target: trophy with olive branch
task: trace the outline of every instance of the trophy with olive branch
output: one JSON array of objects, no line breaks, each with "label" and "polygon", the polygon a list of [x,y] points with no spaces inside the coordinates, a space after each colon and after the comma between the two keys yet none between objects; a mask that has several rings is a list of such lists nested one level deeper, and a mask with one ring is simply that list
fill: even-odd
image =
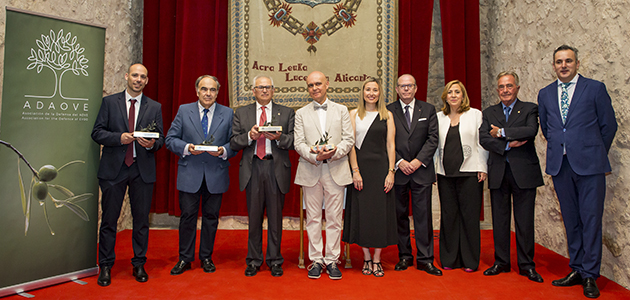
[{"label": "trophy with olive branch", "polygon": [[138,131],[134,131],[133,135],[136,139],[138,137],[155,139],[159,138],[159,133],[157,130],[157,124],[155,120],[153,120],[153,121],[146,126],[146,127],[142,128]]},{"label": "trophy with olive branch", "polygon": [[312,147],[311,145],[311,150],[312,152],[316,152],[320,150],[323,150],[328,151],[334,149],[334,145],[329,143],[331,136],[329,136],[328,132],[325,132],[321,139],[319,139]]},{"label": "trophy with olive branch", "polygon": [[219,147],[214,145],[213,146],[214,139],[213,135],[210,135],[210,137],[206,139],[200,144],[194,146],[194,150],[197,151],[219,152]]},{"label": "trophy with olive branch", "polygon": [[[82,207],[77,204],[89,199],[94,195],[91,193],[86,193],[77,195],[67,188],[58,184],[53,183],[54,179],[64,170],[71,165],[79,163],[85,163],[84,161],[78,160],[71,161],[56,169],[53,165],[44,165],[38,171],[33,167],[20,151],[7,142],[0,140],[0,144],[4,145],[12,150],[18,155],[17,162],[17,173],[23,212],[25,219],[25,235],[27,235],[30,222],[31,204],[33,197],[38,200],[39,205],[43,207],[43,211],[44,217],[50,231],[51,235],[55,235],[49,221],[46,198],[50,198],[56,209],[63,207],[68,209],[85,221],[89,221],[89,217],[86,211]],[[27,195],[20,168],[20,160],[24,161],[31,171],[32,175]],[[51,189],[58,190],[66,199],[56,199],[50,192]]]},{"label": "trophy with olive branch", "polygon": [[[271,122],[267,121],[266,123],[261,126],[258,127],[258,132],[282,132],[282,126],[275,126],[271,124],[276,123],[276,116],[273,116]],[[279,112],[278,115],[280,114]]]}]

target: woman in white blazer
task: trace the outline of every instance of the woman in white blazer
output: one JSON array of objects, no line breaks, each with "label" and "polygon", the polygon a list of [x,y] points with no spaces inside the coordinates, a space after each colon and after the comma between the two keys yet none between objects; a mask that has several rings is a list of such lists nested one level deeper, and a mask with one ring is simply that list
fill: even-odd
[{"label": "woman in white blazer", "polygon": [[440,237],[439,246],[442,269],[449,270],[456,268],[462,268],[467,272],[473,272],[478,268],[480,257],[480,228],[479,219],[482,206],[483,182],[487,176],[487,163],[488,153],[479,143],[478,130],[482,123],[482,111],[470,107],[470,102],[465,87],[460,81],[454,80],[446,85],[442,94],[443,109],[437,113],[439,128],[439,143],[434,158],[441,208]]}]

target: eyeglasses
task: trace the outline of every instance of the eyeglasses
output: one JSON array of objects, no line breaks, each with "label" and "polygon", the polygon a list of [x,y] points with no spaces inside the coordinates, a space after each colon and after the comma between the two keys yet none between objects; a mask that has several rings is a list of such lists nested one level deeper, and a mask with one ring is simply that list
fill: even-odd
[{"label": "eyeglasses", "polygon": [[498,86],[498,90],[505,90],[503,89],[512,90],[515,86],[512,84],[508,84],[506,85],[500,85]]},{"label": "eyeglasses", "polygon": [[270,90],[274,88],[275,87],[271,85],[267,85],[265,86],[260,85],[258,86],[254,86],[254,88],[261,90]]},{"label": "eyeglasses", "polygon": [[417,85],[415,84],[408,84],[400,85],[399,83],[398,87],[402,89],[411,89],[415,87]]}]

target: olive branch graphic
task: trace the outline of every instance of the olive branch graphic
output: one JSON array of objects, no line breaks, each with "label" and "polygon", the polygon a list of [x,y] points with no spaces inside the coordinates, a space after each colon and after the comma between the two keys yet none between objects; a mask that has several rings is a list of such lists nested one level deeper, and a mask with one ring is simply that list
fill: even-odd
[{"label": "olive branch graphic", "polygon": [[[31,200],[33,197],[37,199],[41,207],[43,205],[43,211],[46,222],[52,235],[56,235],[55,234],[50,224],[45,200],[49,197],[56,208],[66,207],[85,221],[89,221],[89,217],[86,211],[76,203],[84,201],[92,197],[93,193],[87,193],[76,195],[69,189],[63,186],[51,183],[63,169],[73,164],[86,162],[79,160],[70,161],[59,168],[49,165],[44,165],[37,172],[20,151],[6,141],[0,140],[0,144],[4,145],[11,149],[18,155],[17,162],[17,170],[23,213],[25,217],[25,237],[27,234],[30,222]],[[29,168],[33,175],[32,176],[27,197],[20,168],[20,160],[24,161]],[[65,199],[55,199],[49,191],[49,187],[55,189],[68,198]]]},{"label": "olive branch graphic", "polygon": [[56,95],[58,90],[61,98],[69,100],[82,100],[87,101],[87,98],[75,98],[67,97],[62,94],[62,81],[63,75],[70,70],[76,76],[82,75],[87,77],[88,73],[87,69],[89,60],[83,54],[85,50],[77,41],[77,36],[72,36],[71,31],[64,35],[63,28],[56,33],[51,29],[49,35],[42,34],[40,39],[36,40],[37,50],[31,48],[31,52],[28,58],[31,63],[27,66],[27,70],[36,69],[37,73],[41,73],[44,67],[48,68],[55,74],[55,88],[53,94],[49,96],[23,95],[28,98],[52,98]]}]

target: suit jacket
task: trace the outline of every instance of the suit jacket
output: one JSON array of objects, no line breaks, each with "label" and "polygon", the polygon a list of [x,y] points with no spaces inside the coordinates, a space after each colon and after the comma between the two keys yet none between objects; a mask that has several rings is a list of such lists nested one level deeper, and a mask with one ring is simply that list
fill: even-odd
[{"label": "suit jacket", "polygon": [[[483,121],[479,131],[480,144],[490,152],[488,160],[488,186],[491,190],[500,188],[505,170],[506,158],[508,161],[514,178],[519,188],[524,189],[535,188],[544,184],[534,141],[538,131],[538,108],[536,104],[528,102],[524,102],[517,99],[506,124],[503,108],[501,103],[489,107],[483,111]],[[506,137],[499,138],[493,137],[489,134],[491,128],[490,124],[504,129]],[[505,149],[508,142],[513,140],[528,141],[520,147],[514,147],[507,151]]]},{"label": "suit jacket", "polygon": [[[186,145],[190,143],[197,145],[204,141],[204,134],[202,128],[199,109],[197,102],[181,105],[176,116],[171,125],[166,137],[166,147],[171,151],[179,156],[178,166],[177,189],[182,192],[195,193],[200,189],[204,175],[207,188],[210,193],[219,194],[227,191],[229,184],[229,161],[206,153],[183,156]],[[235,155],[229,145],[232,132],[232,126],[233,110],[225,106],[215,103],[216,107],[207,137],[214,136],[213,145],[223,146],[229,159]]]},{"label": "suit jacket", "polygon": [[[464,158],[459,171],[464,172],[487,172],[487,167],[488,151],[481,147],[479,140],[479,133],[478,129],[481,125],[482,121],[482,112],[476,109],[472,108],[460,115],[459,126],[459,132]],[[441,111],[437,113],[439,129],[439,136],[438,147],[434,157],[436,173],[441,175],[445,175],[443,163],[444,156],[443,152],[447,134],[450,128],[451,121],[449,117]]]},{"label": "suit jacket", "polygon": [[[295,183],[299,185],[310,187],[314,186],[318,181],[321,175],[322,166],[321,162],[316,161],[316,155],[310,152],[310,147],[314,145],[325,134],[321,130],[320,121],[317,113],[315,112],[313,102],[312,102],[297,111],[295,118],[295,128],[294,139],[295,149],[300,156],[296,174]],[[337,185],[342,186],[352,183],[352,178],[348,161],[347,155],[354,145],[354,136],[348,110],[346,106],[327,100],[328,105],[327,112],[326,124],[325,128],[331,138],[329,143],[337,146],[336,153],[329,160],[328,164],[329,170],[333,179]]]},{"label": "suit jacket", "polygon": [[610,97],[603,83],[579,75],[572,99],[569,108],[565,124],[562,123],[558,97],[558,86],[557,80],[540,90],[538,96],[538,101],[540,112],[540,123],[542,132],[547,141],[546,173],[553,176],[558,175],[562,162],[564,149],[566,146],[566,156],[571,167],[578,175],[591,175],[611,172],[611,166],[607,156],[617,129],[617,124]]},{"label": "suit jacket", "polygon": [[438,125],[435,107],[431,104],[414,99],[414,110],[410,129],[407,125],[403,110],[399,101],[390,104],[386,107],[393,113],[396,129],[396,136],[395,140],[396,148],[396,162],[402,159],[410,162],[415,158],[424,164],[413,173],[409,175],[405,175],[402,171],[398,170],[395,176],[395,184],[399,185],[406,184],[411,180],[419,184],[430,184],[436,181],[435,169],[433,159],[436,150],[438,145]]},{"label": "suit jacket", "polygon": [[[279,190],[284,194],[288,192],[290,187],[291,171],[291,163],[289,157],[289,150],[293,149],[295,113],[293,109],[274,103],[273,103],[271,112],[272,120],[272,125],[282,126],[282,134],[277,142],[271,141],[271,150],[273,158],[273,166],[275,175]],[[251,178],[252,166],[252,161],[255,154],[256,142],[255,140],[248,144],[248,137],[250,129],[259,122],[256,118],[256,103],[254,103],[240,108],[235,111],[234,115],[230,145],[231,149],[236,152],[243,150],[239,171],[239,184],[241,192],[245,189]]]},{"label": "suit jacket", "polygon": [[160,149],[164,144],[163,126],[161,108],[161,104],[149,98],[143,94],[140,103],[140,108],[136,122],[136,128],[131,130],[128,127],[128,113],[126,105],[125,91],[102,98],[101,106],[95,122],[91,136],[94,141],[103,146],[101,158],[97,178],[104,180],[114,180],[118,175],[123,164],[128,146],[127,144],[121,144],[121,135],[125,132],[132,132],[146,127],[155,120],[160,137],[156,140],[152,149],[148,150],[135,142],[136,157],[142,180],[146,183],[152,183],[156,181],[156,167],[154,153]]}]

